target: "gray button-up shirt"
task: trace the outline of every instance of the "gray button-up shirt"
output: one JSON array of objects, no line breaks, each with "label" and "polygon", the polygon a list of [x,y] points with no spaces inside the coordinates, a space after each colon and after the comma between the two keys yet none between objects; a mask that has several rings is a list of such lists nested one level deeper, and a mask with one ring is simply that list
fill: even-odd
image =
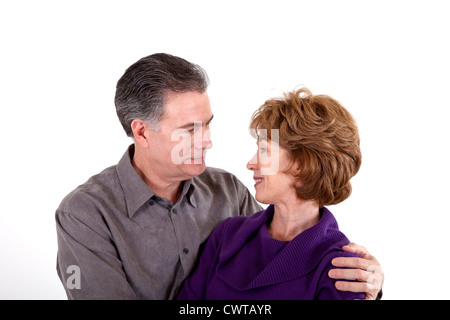
[{"label": "gray button-up shirt", "polygon": [[182,193],[176,204],[157,195],[147,186],[134,169],[131,163],[135,145],[131,145],[118,164],[92,177],[65,197],[56,212],[57,237],[58,241],[57,271],[69,299],[173,299],[180,284],[191,271],[197,258],[199,247],[207,238],[218,223],[228,217],[239,215],[249,215],[262,209],[246,188],[234,175],[222,170],[208,167],[202,174],[184,182]]}]

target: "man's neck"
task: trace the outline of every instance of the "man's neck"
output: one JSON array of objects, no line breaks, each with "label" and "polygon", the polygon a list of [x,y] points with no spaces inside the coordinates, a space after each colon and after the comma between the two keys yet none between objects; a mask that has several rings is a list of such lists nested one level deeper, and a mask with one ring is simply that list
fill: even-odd
[{"label": "man's neck", "polygon": [[160,176],[159,172],[155,170],[150,166],[145,164],[145,160],[135,153],[131,162],[133,167],[138,174],[148,187],[156,194],[161,197],[165,198],[169,200],[175,204],[178,200],[181,195],[183,185],[183,181],[169,181]]}]

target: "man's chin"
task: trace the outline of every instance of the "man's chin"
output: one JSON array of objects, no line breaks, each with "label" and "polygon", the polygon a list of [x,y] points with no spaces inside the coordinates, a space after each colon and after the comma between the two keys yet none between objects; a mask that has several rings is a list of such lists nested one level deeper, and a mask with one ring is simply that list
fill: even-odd
[{"label": "man's chin", "polygon": [[191,177],[197,176],[204,172],[206,168],[206,165],[204,161],[198,164],[194,163],[189,164],[185,164],[183,167],[184,171],[190,175]]}]

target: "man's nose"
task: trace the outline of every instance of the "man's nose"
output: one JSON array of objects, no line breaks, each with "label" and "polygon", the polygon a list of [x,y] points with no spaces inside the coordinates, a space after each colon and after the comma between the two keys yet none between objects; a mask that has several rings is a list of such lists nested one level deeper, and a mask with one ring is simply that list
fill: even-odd
[{"label": "man's nose", "polygon": [[197,149],[208,149],[212,147],[212,143],[211,138],[210,131],[211,130],[207,129],[202,132],[202,131],[199,132],[203,133],[199,135],[195,138],[194,138],[196,141],[196,143],[194,143],[194,147]]},{"label": "man's nose", "polygon": [[204,134],[203,135],[203,147],[204,149],[208,149],[212,147],[212,143],[210,129],[206,129]]}]

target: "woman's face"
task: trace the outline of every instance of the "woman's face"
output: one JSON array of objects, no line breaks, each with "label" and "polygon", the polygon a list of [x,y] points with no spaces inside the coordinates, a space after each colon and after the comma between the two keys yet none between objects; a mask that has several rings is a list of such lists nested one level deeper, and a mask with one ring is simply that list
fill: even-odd
[{"label": "woman's face", "polygon": [[247,168],[253,172],[253,177],[255,181],[255,199],[261,203],[268,204],[276,204],[280,202],[287,202],[296,197],[295,189],[293,187],[296,179],[289,173],[284,172],[291,164],[289,152],[270,140],[257,140],[258,150],[254,157],[247,163]]}]

